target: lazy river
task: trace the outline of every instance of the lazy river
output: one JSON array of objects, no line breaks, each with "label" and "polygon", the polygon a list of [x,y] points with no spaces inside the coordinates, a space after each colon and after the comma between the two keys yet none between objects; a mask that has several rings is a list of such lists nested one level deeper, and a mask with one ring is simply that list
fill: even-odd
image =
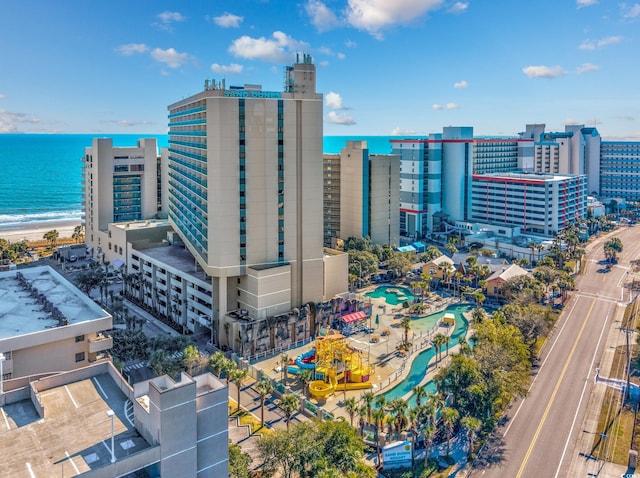
[{"label": "lazy river", "polygon": [[[436,353],[435,347],[432,346],[418,354],[416,358],[412,361],[408,375],[396,386],[383,394],[387,402],[396,398],[401,398],[412,391],[412,388],[422,382],[426,374],[427,368],[431,360],[435,357]],[[416,328],[421,329],[421,321],[435,324],[446,313],[454,313],[456,320],[454,330],[451,336],[449,344],[449,349],[457,345],[461,337],[465,337],[468,329],[468,322],[463,313],[472,309],[472,306],[468,304],[460,304],[451,306],[440,312],[426,317],[414,320]],[[435,393],[436,389],[435,385],[432,380],[424,385],[425,390],[430,393]],[[410,406],[416,406],[415,398],[412,394],[408,401]],[[446,356],[446,352],[443,346],[442,356]]]}]

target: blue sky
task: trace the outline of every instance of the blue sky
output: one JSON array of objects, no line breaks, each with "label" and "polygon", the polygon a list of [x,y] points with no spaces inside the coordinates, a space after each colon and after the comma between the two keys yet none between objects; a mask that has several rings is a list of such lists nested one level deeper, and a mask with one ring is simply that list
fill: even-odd
[{"label": "blue sky", "polygon": [[325,95],[324,135],[357,135],[426,134],[440,131],[444,125],[473,126],[476,135],[514,135],[528,123],[546,123],[548,131],[563,130],[566,123],[596,125],[604,138],[640,140],[640,96],[638,92],[640,37],[640,3],[603,0],[315,0],[288,1],[276,0],[198,1],[170,1],[4,0],[0,5],[0,132],[125,133],[166,134],[166,106],[202,90],[205,79],[226,79],[226,85],[261,84],[265,90],[282,91],[284,65],[293,64],[296,52],[311,53],[318,68],[318,91]]}]

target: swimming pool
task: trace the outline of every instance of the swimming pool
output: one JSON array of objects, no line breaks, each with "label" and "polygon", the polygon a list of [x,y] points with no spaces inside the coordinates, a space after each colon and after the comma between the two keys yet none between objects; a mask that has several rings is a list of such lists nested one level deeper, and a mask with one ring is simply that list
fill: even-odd
[{"label": "swimming pool", "polygon": [[399,305],[405,302],[413,303],[414,296],[410,289],[400,286],[379,286],[373,291],[367,292],[365,296],[373,298],[383,298],[387,304],[394,305],[394,306]]},{"label": "swimming pool", "polygon": [[[401,398],[411,392],[412,388],[420,383],[425,377],[429,363],[435,356],[436,352],[433,346],[422,352],[412,361],[409,372],[403,381],[390,390],[383,394],[387,402],[396,398]],[[437,315],[438,319],[445,313],[453,313],[456,318],[455,327],[450,339],[449,348],[451,348],[458,344],[461,337],[465,337],[468,329],[468,322],[462,313],[472,309],[472,305],[468,304],[460,304],[447,307],[444,311],[416,320],[411,323],[417,323],[421,321],[433,321],[433,317]],[[430,381],[423,387],[430,393],[436,393],[436,388],[434,382]],[[416,406],[415,398],[412,394],[408,401],[411,406]],[[442,350],[444,357],[446,354],[445,350]]]}]

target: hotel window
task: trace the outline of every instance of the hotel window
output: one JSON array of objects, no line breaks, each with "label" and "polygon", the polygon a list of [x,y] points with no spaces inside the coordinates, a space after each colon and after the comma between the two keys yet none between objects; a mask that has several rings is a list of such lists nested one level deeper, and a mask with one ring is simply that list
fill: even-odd
[{"label": "hotel window", "polygon": [[85,340],[85,335],[77,335],[79,336],[75,336],[75,343],[82,342]]},{"label": "hotel window", "polygon": [[85,360],[85,354],[84,352],[80,352],[75,354],[75,362],[81,362]]}]

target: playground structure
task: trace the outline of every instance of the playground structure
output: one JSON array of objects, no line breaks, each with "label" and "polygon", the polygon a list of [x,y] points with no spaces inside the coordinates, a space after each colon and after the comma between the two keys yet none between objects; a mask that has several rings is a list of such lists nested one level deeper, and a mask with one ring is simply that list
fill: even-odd
[{"label": "playground structure", "polygon": [[308,384],[308,389],[311,396],[316,399],[325,399],[337,391],[358,390],[367,389],[373,386],[370,378],[374,373],[374,369],[368,362],[362,351],[349,345],[345,336],[339,333],[333,332],[316,339],[314,348],[298,356],[295,361],[295,366],[289,365],[289,372],[296,373],[302,369],[308,369],[314,371],[314,380]]}]

